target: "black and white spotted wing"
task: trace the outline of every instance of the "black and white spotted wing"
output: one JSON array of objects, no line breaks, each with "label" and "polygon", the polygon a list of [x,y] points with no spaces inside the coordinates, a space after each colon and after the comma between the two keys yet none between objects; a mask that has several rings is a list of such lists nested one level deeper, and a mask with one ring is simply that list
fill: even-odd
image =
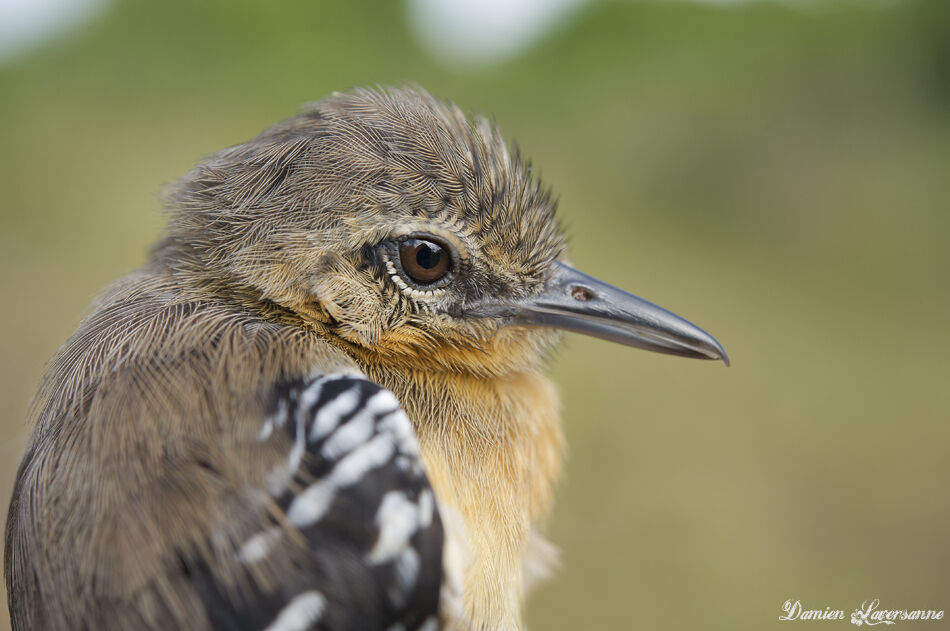
[{"label": "black and white spotted wing", "polygon": [[282,511],[268,527],[248,537],[238,548],[239,562],[248,569],[265,562],[278,546],[287,545],[288,531],[306,538],[306,554],[296,559],[271,590],[254,584],[251,597],[235,604],[206,572],[192,572],[192,579],[214,629],[286,631],[321,630],[434,631],[440,627],[438,609],[442,570],[443,533],[432,490],[425,476],[414,431],[393,394],[367,379],[352,376],[332,375],[285,384],[278,389],[274,413],[261,425],[260,441],[268,441],[282,431],[291,439],[286,461],[272,470],[267,481],[267,491]]}]

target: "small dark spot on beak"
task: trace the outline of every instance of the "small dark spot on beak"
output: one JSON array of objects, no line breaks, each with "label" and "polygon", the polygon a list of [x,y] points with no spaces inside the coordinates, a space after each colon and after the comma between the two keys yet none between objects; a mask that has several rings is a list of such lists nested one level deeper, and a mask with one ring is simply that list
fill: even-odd
[{"label": "small dark spot on beak", "polygon": [[593,292],[588,288],[578,285],[574,285],[570,291],[571,295],[575,300],[584,302],[592,300],[595,297]]}]

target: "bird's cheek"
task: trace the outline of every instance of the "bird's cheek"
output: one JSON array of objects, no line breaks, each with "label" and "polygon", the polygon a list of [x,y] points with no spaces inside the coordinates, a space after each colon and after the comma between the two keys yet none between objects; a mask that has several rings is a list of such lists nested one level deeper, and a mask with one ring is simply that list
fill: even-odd
[{"label": "bird's cheek", "polygon": [[383,335],[395,324],[392,306],[387,304],[371,284],[372,278],[361,278],[359,274],[337,275],[320,274],[314,281],[312,291],[316,299],[335,323],[334,330],[348,341],[367,347],[378,345]]}]

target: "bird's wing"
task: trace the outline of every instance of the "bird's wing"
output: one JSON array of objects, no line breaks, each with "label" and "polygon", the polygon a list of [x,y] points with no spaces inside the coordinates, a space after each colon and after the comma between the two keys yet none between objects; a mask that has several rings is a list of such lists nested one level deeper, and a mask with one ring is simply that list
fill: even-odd
[{"label": "bird's wing", "polygon": [[265,488],[249,490],[248,499],[268,505],[267,525],[232,545],[245,579],[227,586],[206,562],[193,563],[185,570],[213,628],[233,630],[382,629],[437,629],[442,567],[443,532],[433,493],[425,474],[415,433],[393,394],[363,377],[347,375],[323,375],[279,385],[271,415],[260,424],[259,442],[284,445],[283,460],[267,472]]}]

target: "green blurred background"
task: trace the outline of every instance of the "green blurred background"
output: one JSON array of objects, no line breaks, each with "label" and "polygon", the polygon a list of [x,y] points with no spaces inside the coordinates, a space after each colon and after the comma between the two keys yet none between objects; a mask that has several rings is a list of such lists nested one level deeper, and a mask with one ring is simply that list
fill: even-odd
[{"label": "green blurred background", "polygon": [[577,266],[693,319],[720,339],[734,359],[732,368],[640,352],[571,336],[552,370],[561,387],[571,457],[549,533],[563,551],[563,568],[528,603],[531,629],[767,629],[807,624],[777,621],[784,600],[849,611],[875,596],[885,607],[950,609],[950,281],[950,1],[713,5],[681,3],[588,2],[519,55],[479,65],[446,65],[419,43],[402,2],[116,1],[79,29],[0,64],[0,393],[3,402],[0,495],[5,506],[26,437],[26,407],[46,360],[72,331],[95,293],[141,263],[162,225],[156,193],[205,154],[248,138],[306,103],[350,86],[415,82],[471,111],[492,114],[558,191]]}]

